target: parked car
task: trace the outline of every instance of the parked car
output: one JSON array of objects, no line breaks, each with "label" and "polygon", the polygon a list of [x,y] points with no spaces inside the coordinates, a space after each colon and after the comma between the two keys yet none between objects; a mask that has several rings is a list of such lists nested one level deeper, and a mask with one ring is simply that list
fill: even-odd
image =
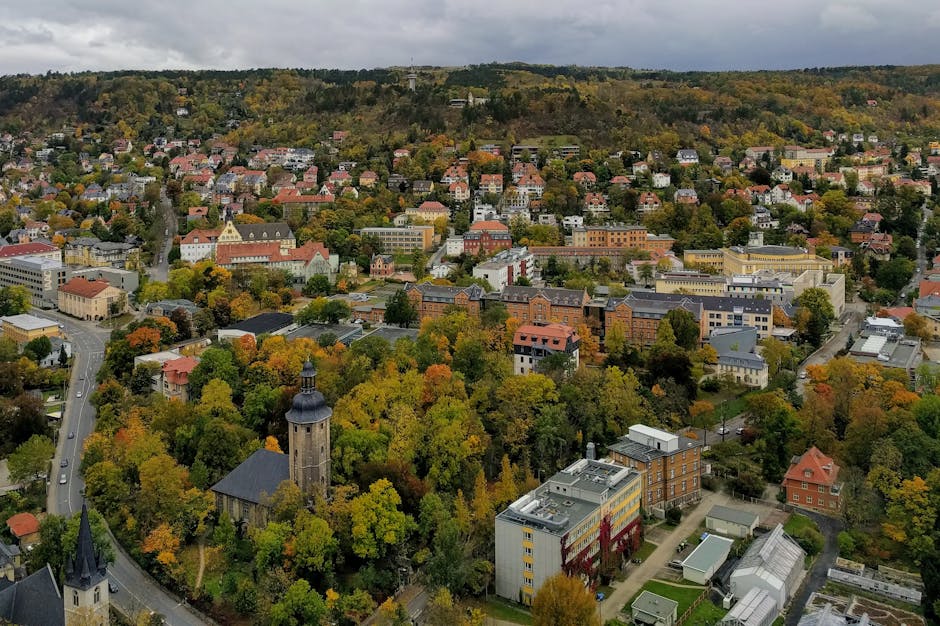
[{"label": "parked car", "polygon": [[113,581],[109,580],[108,583],[108,588],[110,593],[113,594],[118,593],[119,589],[118,587]]},{"label": "parked car", "polygon": [[717,429],[717,434],[722,435],[726,435],[730,433],[730,429],[727,428],[722,426]]},{"label": "parked car", "polygon": [[741,435],[744,433],[745,429],[744,427],[738,427],[735,432],[736,432],[736,434],[740,436]]}]

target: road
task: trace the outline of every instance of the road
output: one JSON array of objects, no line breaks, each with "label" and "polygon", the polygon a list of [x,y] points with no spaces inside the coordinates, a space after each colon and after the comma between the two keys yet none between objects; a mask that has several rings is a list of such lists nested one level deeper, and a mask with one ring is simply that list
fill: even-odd
[{"label": "road", "polygon": [[[79,470],[83,440],[94,431],[95,410],[88,398],[95,388],[95,378],[103,360],[104,348],[111,332],[89,322],[82,322],[53,311],[44,311],[39,314],[61,323],[72,343],[74,359],[66,404],[61,423],[53,465],[53,471],[47,496],[47,510],[54,514],[71,515],[81,509],[84,486]],[[207,623],[207,619],[196,614],[167,592],[138,566],[112,537],[115,548],[115,560],[108,568],[108,576],[120,590],[111,596],[111,602],[127,615],[134,617],[143,613],[157,612],[165,616],[165,623],[174,626],[195,626]],[[68,468],[59,468],[61,459],[69,459]],[[59,484],[59,477],[64,472],[67,484]],[[75,433],[73,438],[68,438],[68,433]],[[83,397],[76,397],[79,391]]]},{"label": "road", "polygon": [[[854,302],[846,302],[845,306],[846,310],[841,327],[838,331],[834,334],[815,352],[800,365],[800,372],[803,372],[808,365],[823,365],[835,357],[838,352],[846,347],[850,335],[857,336],[861,323],[865,316],[867,310],[865,302],[858,300]],[[797,380],[797,390],[801,395],[805,395],[805,387],[809,379],[803,378]]]},{"label": "road", "polygon": [[173,240],[178,230],[178,220],[170,200],[164,196],[161,196],[161,204],[160,208],[163,214],[163,221],[165,225],[165,235],[158,250],[155,253],[155,258],[160,261],[155,263],[149,272],[150,278],[155,281],[165,282],[168,277],[168,272],[169,264],[168,257],[172,246]]},{"label": "road", "polygon": [[828,569],[833,566],[838,555],[838,546],[837,537],[842,528],[842,521],[814,513],[800,510],[800,513],[809,516],[817,522],[825,540],[823,551],[817,557],[811,569],[790,604],[791,609],[787,614],[785,620],[785,626],[797,626],[802,616],[802,608],[807,606],[809,597],[826,583],[828,576]]}]

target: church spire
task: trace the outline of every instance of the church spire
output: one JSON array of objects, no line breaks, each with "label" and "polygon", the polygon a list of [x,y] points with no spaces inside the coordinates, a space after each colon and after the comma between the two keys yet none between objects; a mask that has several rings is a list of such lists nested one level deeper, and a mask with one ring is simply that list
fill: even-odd
[{"label": "church spire", "polygon": [[106,571],[106,565],[103,558],[95,549],[87,508],[87,505],[83,502],[77,543],[75,552],[68,560],[66,564],[66,573],[65,584],[70,587],[81,589],[87,589],[104,579]]}]

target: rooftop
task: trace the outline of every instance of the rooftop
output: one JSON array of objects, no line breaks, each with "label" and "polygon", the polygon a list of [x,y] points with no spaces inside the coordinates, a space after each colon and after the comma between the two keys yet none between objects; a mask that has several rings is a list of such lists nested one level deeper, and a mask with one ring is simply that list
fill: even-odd
[{"label": "rooftop", "polygon": [[33,330],[38,330],[51,327],[58,327],[57,323],[48,319],[27,314],[17,314],[19,315],[3,316],[0,320],[17,328],[28,331]]},{"label": "rooftop", "polygon": [[263,449],[258,449],[250,456],[217,483],[211,487],[211,491],[226,495],[241,500],[261,505],[264,497],[273,495],[280,483],[289,479],[289,467],[287,455],[274,452]]},{"label": "rooftop", "polygon": [[767,590],[756,587],[752,587],[735,605],[722,621],[722,623],[752,625],[770,623],[777,612],[776,602]]},{"label": "rooftop", "polygon": [[266,333],[272,333],[293,324],[293,316],[286,313],[269,312],[260,314],[227,327],[222,330],[237,330],[256,335]]},{"label": "rooftop", "polygon": [[101,280],[91,280],[81,277],[74,277],[59,287],[59,292],[70,294],[83,298],[94,298],[110,287],[108,282]]},{"label": "rooftop", "polygon": [[679,602],[645,590],[644,589],[631,605],[631,609],[637,610],[647,614],[663,618],[670,618],[677,610]]},{"label": "rooftop", "polygon": [[746,526],[750,527],[759,520],[759,516],[754,513],[719,505],[714,505],[707,515],[708,517]]},{"label": "rooftop", "polygon": [[705,572],[714,566],[719,566],[724,562],[728,555],[733,544],[733,540],[716,535],[709,534],[692,552],[683,562],[682,565],[696,571]]}]

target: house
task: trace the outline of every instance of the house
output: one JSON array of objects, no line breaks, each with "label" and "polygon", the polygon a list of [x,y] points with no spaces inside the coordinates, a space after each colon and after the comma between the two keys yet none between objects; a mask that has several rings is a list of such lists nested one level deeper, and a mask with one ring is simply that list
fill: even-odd
[{"label": "house", "polygon": [[767,362],[758,354],[740,351],[729,351],[718,355],[717,373],[719,377],[727,377],[739,384],[758,389],[762,389],[769,384],[769,370]]},{"label": "house", "polygon": [[63,313],[81,319],[98,321],[111,318],[124,313],[127,308],[127,294],[123,291],[102,280],[91,280],[81,277],[75,277],[59,287],[58,294],[58,308]]},{"label": "house", "polygon": [[439,219],[449,219],[450,215],[450,210],[438,201],[425,201],[418,207],[411,207],[406,209],[406,215],[412,220],[419,219],[428,224],[433,224]]},{"label": "house", "polygon": [[189,401],[189,382],[188,377],[198,364],[199,360],[192,357],[185,356],[163,363],[160,377],[162,381],[161,390],[162,395],[169,399],[175,399],[185,403]]},{"label": "house", "polygon": [[393,275],[395,271],[394,257],[391,255],[383,255],[377,254],[372,257],[370,264],[370,276],[375,277],[387,277]]},{"label": "house", "polygon": [[412,190],[415,195],[421,195],[421,196],[429,194],[433,191],[435,186],[433,181],[427,180],[416,180],[412,186]]},{"label": "house", "polygon": [[696,191],[690,188],[681,188],[676,190],[674,197],[674,201],[678,204],[698,204],[699,200]]},{"label": "house", "polygon": [[207,219],[208,215],[209,208],[206,206],[194,206],[189,208],[187,218],[188,222],[201,220],[203,219]]},{"label": "house", "polygon": [[649,172],[649,166],[647,162],[643,161],[638,161],[632,164],[632,171],[633,175],[638,176]]},{"label": "house", "polygon": [[7,519],[6,523],[9,531],[19,547],[21,551],[26,550],[39,541],[39,521],[32,513],[25,512],[15,514]]},{"label": "house", "polygon": [[803,571],[806,553],[797,543],[784,532],[782,524],[778,524],[772,531],[756,538],[751,544],[731,574],[729,583],[731,593],[737,597],[743,597],[754,589],[765,590],[775,602],[777,614],[774,618],[781,612],[795,593]]},{"label": "house", "polygon": [[716,535],[708,534],[682,563],[683,578],[692,582],[706,586],[727,559],[734,544],[733,540]]},{"label": "house", "polygon": [[539,364],[544,358],[557,354],[565,354],[568,358],[568,369],[574,372],[579,366],[579,356],[580,338],[575,329],[563,324],[552,323],[548,324],[522,324],[516,330],[513,337],[513,371],[517,376],[539,371]]},{"label": "house", "polygon": [[649,626],[674,626],[677,622],[677,616],[678,602],[651,592],[643,590],[631,605],[631,613],[634,624]]},{"label": "house", "polygon": [[483,193],[500,194],[503,192],[503,178],[502,174],[481,174],[480,181],[480,189]]},{"label": "house", "polygon": [[591,576],[603,560],[631,553],[640,546],[640,508],[641,476],[637,471],[614,464],[593,459],[593,445],[588,444],[588,458],[579,460],[550,477],[542,484],[513,502],[495,517],[495,582],[497,596],[530,605],[536,592],[548,578],[562,571],[575,575]]},{"label": "house", "polygon": [[102,241],[95,237],[78,237],[66,243],[62,252],[63,262],[68,265],[76,265],[86,267],[111,267],[132,270],[137,270],[140,266],[140,247],[132,243]]},{"label": "house", "polygon": [[701,499],[701,456],[702,442],[643,425],[637,424],[629,427],[627,435],[608,447],[608,453],[613,461],[636,470],[642,475],[644,509],[662,517],[667,509],[695,502]]},{"label": "house", "polygon": [[699,162],[699,156],[696,150],[692,149],[679,149],[676,155],[676,159],[679,164],[684,166],[698,164]]},{"label": "house", "polygon": [[470,199],[471,195],[469,186],[467,182],[461,180],[450,184],[448,191],[453,200],[457,202],[464,202]]},{"label": "house", "polygon": [[631,177],[623,175],[618,175],[611,178],[610,185],[613,187],[618,187],[622,189],[626,189],[630,185],[632,181]]},{"label": "house", "polygon": [[580,186],[586,189],[593,189],[595,186],[597,181],[596,176],[593,172],[580,171],[573,174],[573,181]]},{"label": "house", "polygon": [[180,256],[181,260],[192,263],[205,259],[211,258],[215,255],[215,250],[218,238],[221,233],[221,229],[194,229],[181,238],[180,243]]},{"label": "house", "polygon": [[842,509],[841,494],[843,483],[839,481],[840,466],[814,446],[802,455],[791,460],[791,464],[783,479],[783,487],[786,493],[788,503],[794,506],[831,514],[839,514]]},{"label": "house", "polygon": [[719,505],[714,505],[705,518],[706,530],[713,533],[736,538],[747,538],[752,536],[759,522],[759,516],[754,513]]},{"label": "house", "polygon": [[640,194],[637,203],[637,213],[644,214],[659,210],[662,206],[662,202],[655,193],[647,191]]},{"label": "house", "polygon": [[755,587],[747,592],[732,608],[720,622],[721,626],[771,626],[775,621],[779,613],[775,600],[767,590]]},{"label": "house", "polygon": [[584,201],[584,210],[593,214],[605,213],[609,213],[607,201],[603,194],[594,192],[591,192],[586,194]]},{"label": "house", "polygon": [[521,177],[516,186],[519,191],[523,191],[531,197],[536,198],[541,198],[545,188],[544,180],[537,174],[533,174]]}]

